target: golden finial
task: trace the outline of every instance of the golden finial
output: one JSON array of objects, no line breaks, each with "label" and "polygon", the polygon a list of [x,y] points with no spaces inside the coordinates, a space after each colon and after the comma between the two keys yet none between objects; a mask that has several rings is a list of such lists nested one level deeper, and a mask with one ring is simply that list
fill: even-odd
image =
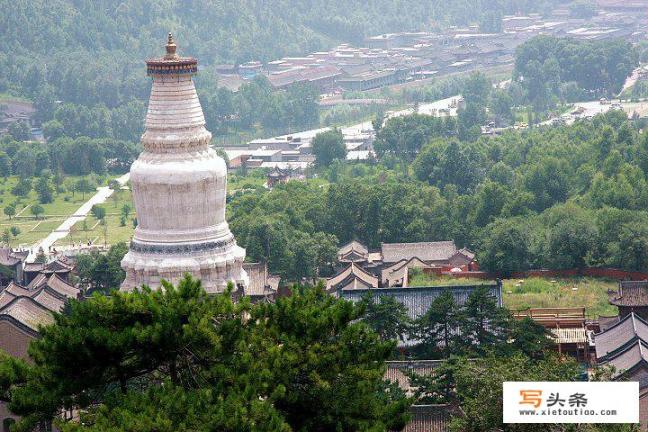
[{"label": "golden finial", "polygon": [[172,33],[168,33],[168,40],[166,46],[166,54],[164,58],[168,60],[170,60],[178,58],[178,56],[176,53],[176,49],[177,47],[175,43],[173,38]]}]

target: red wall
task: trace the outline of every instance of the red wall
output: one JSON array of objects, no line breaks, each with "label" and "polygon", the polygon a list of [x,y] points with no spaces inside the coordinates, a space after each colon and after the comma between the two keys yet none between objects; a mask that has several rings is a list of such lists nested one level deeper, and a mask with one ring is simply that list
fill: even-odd
[{"label": "red wall", "polygon": [[[513,279],[533,277],[571,277],[580,276],[597,277],[621,280],[648,280],[648,272],[630,271],[608,268],[585,268],[581,269],[550,270],[540,269],[518,272],[514,272],[508,277]],[[429,268],[423,271],[428,274],[448,276],[463,278],[489,279],[502,278],[502,275],[495,273],[490,273],[482,271],[466,271],[459,273],[454,273],[440,269]]]}]

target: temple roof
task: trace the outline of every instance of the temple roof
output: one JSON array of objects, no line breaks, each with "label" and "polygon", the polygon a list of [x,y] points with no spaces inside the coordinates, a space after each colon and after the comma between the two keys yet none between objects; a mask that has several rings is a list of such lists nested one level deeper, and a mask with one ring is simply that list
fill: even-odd
[{"label": "temple roof", "polygon": [[[412,405],[410,408],[411,420],[402,431],[407,432],[447,432],[452,416],[460,415],[454,406],[443,404],[435,404],[433,405]],[[423,376],[429,376],[446,361],[443,360],[418,360],[414,361],[386,361],[387,368],[384,378],[389,381],[398,384],[401,389],[410,395],[414,390],[411,386],[407,374],[412,373]]]},{"label": "temple roof", "polygon": [[[365,288],[370,287],[375,288],[379,285],[377,277],[369,273],[354,263],[352,263],[327,280],[326,284],[327,290],[350,289]],[[352,282],[352,279],[358,279],[358,282]]]},{"label": "temple roof", "polygon": [[77,298],[80,291],[54,274],[48,277],[41,275],[34,279],[37,283],[27,288],[12,282],[0,293],[0,319],[9,319],[31,332],[36,332],[39,325],[47,325],[53,322],[53,313],[62,311],[68,298]]},{"label": "temple roof", "polygon": [[31,297],[20,296],[14,298],[0,310],[0,319],[9,317],[24,326],[33,331],[37,331],[40,325],[48,325],[54,323],[54,318],[51,310]]},{"label": "temple roof", "polygon": [[249,279],[249,284],[244,290],[244,294],[250,297],[273,297],[277,292],[280,280],[279,276],[268,274],[267,269],[267,264],[261,263],[243,263],[243,269],[247,272]]},{"label": "temple roof", "polygon": [[340,297],[348,300],[359,301],[369,290],[377,298],[383,296],[389,296],[406,306],[408,315],[411,319],[415,319],[427,312],[434,300],[445,291],[449,291],[453,295],[456,305],[464,305],[470,294],[478,288],[483,286],[487,289],[490,295],[494,297],[498,305],[502,306],[501,282],[486,284],[476,285],[441,286],[419,287],[403,287],[373,288],[346,290],[337,290]]},{"label": "temple roof", "polygon": [[598,361],[606,361],[616,357],[625,350],[627,346],[633,344],[638,341],[642,341],[648,344],[648,323],[634,313],[630,313],[620,321],[603,332],[595,335],[596,354]]},{"label": "temple roof", "polygon": [[0,264],[6,266],[11,267],[25,260],[29,252],[20,252],[14,251],[9,248],[0,248]]},{"label": "temple roof", "polygon": [[396,243],[382,243],[381,248],[383,262],[390,263],[399,261],[403,259],[409,259],[416,257],[425,261],[445,261],[450,259],[458,251],[454,241],[441,241],[439,242]]},{"label": "temple roof", "polygon": [[352,251],[354,251],[362,254],[366,254],[369,252],[368,251],[367,247],[358,241],[354,240],[340,247],[338,251],[339,254],[346,254]]},{"label": "temple roof", "polygon": [[648,306],[648,281],[625,281],[619,283],[619,291],[610,295],[609,302],[613,305],[631,307]]},{"label": "temple roof", "polygon": [[354,240],[338,248],[338,260],[341,262],[352,262],[367,261],[369,253],[367,247],[361,243],[355,240]]},{"label": "temple roof", "polygon": [[613,366],[615,369],[615,376],[623,375],[639,366],[648,367],[648,345],[645,341],[637,340],[636,341],[626,346],[612,357],[602,362],[603,364]]},{"label": "temple roof", "polygon": [[410,408],[411,419],[401,432],[448,432],[452,415],[458,415],[457,409],[451,405],[443,404],[435,404],[433,405],[412,405]]},{"label": "temple roof", "polygon": [[430,375],[440,366],[446,361],[444,360],[416,360],[412,361],[389,361],[385,362],[387,367],[384,377],[384,379],[398,384],[400,388],[406,391],[410,391],[411,387],[408,376],[411,373],[416,373],[417,375],[426,376]]}]

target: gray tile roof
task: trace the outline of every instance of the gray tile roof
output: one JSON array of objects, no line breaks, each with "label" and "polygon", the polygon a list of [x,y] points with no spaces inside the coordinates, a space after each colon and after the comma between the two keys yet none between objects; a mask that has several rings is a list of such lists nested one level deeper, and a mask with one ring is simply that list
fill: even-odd
[{"label": "gray tile roof", "polygon": [[412,390],[407,375],[411,373],[416,373],[417,375],[426,376],[430,375],[440,366],[446,361],[443,360],[416,360],[412,361],[387,361],[386,363],[387,369],[384,378],[389,381],[398,384],[400,388],[406,391]]},{"label": "gray tile roof", "polygon": [[449,431],[449,424],[456,409],[449,405],[414,405],[410,407],[410,412],[412,417],[410,421],[403,430],[403,432],[445,432]]},{"label": "gray tile roof", "polygon": [[0,319],[11,318],[20,324],[26,327],[32,331],[37,331],[40,325],[48,325],[54,323],[54,318],[51,311],[43,305],[39,303],[31,297],[20,296],[15,298],[0,310]]},{"label": "gray tile roof", "polygon": [[383,262],[390,263],[399,261],[403,259],[408,260],[415,257],[425,261],[446,261],[450,258],[458,251],[454,241],[441,241],[439,242],[398,243],[382,243],[381,248]]},{"label": "gray tile roof", "polygon": [[[369,273],[354,263],[351,263],[335,275],[327,279],[326,286],[328,290],[337,290],[346,288],[347,289],[351,288],[355,290],[358,286],[367,287],[371,287],[375,288],[378,287],[378,278],[375,276]],[[350,285],[351,279],[360,279],[357,284]]]},{"label": "gray tile roof", "polygon": [[338,260],[342,262],[355,262],[366,261],[369,253],[367,247],[358,241],[354,240],[344,245],[338,249]]},{"label": "gray tile roof", "polygon": [[434,300],[445,291],[448,290],[453,296],[457,305],[463,305],[466,301],[471,293],[481,286],[485,286],[489,292],[496,300],[498,305],[502,307],[502,292],[501,281],[496,283],[480,285],[443,286],[421,287],[400,287],[345,290],[339,290],[338,295],[342,298],[353,301],[360,301],[367,291],[374,293],[374,300],[378,301],[377,297],[384,296],[390,296],[406,306],[410,318],[414,319],[424,314],[429,308]]},{"label": "gray tile roof", "polygon": [[278,289],[280,277],[269,274],[265,263],[244,263],[243,266],[244,270],[248,273],[249,283],[243,293],[251,298],[271,297],[275,295]]},{"label": "gray tile roof", "polygon": [[622,375],[626,372],[629,371],[642,364],[648,367],[648,345],[640,340],[636,340],[636,341],[627,346],[616,354],[614,357],[606,361],[602,362],[602,364],[614,366],[615,370],[615,375],[618,376]]},{"label": "gray tile roof", "polygon": [[648,306],[648,281],[623,281],[619,283],[619,291],[611,294],[609,300],[611,304],[619,306],[626,306],[630,307],[635,306]]},{"label": "gray tile roof", "polygon": [[648,323],[633,313],[630,313],[617,323],[606,330],[594,336],[597,360],[602,361],[606,361],[615,357],[628,345],[637,341],[642,341],[648,344]]},{"label": "gray tile roof", "polygon": [[53,312],[61,312],[67,300],[71,298],[77,298],[79,290],[63,280],[54,273],[49,277],[39,277],[39,284],[26,288],[12,282],[0,293],[0,319],[8,319],[35,335],[39,325],[47,325],[53,323]]}]

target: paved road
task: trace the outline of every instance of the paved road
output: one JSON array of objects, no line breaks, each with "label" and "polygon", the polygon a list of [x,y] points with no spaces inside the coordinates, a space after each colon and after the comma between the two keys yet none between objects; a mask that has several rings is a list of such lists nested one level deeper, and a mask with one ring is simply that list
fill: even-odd
[{"label": "paved road", "polygon": [[[93,206],[99,204],[103,203],[115,192],[107,186],[97,188],[97,192],[58,227],[45,238],[31,247],[27,262],[33,262],[40,248],[46,253],[55,242],[65,237],[69,234],[70,230],[74,224],[85,219],[90,212]],[[116,179],[122,186],[128,182],[129,174],[126,174]]]},{"label": "paved road", "polygon": [[[449,109],[449,115],[454,117],[457,113],[456,107],[450,109],[450,105],[460,97],[458,96],[453,96],[448,98],[428,103],[419,104],[418,113],[431,115],[433,114],[438,115],[438,111],[442,109]],[[352,135],[356,135],[373,129],[371,121],[367,121],[350,126],[340,128],[342,132],[345,136]],[[312,139],[316,134],[332,129],[327,127],[293,133],[279,136],[278,138],[284,138],[291,135],[293,138]],[[385,117],[389,118],[407,115],[413,113],[413,108],[387,112]]]}]

